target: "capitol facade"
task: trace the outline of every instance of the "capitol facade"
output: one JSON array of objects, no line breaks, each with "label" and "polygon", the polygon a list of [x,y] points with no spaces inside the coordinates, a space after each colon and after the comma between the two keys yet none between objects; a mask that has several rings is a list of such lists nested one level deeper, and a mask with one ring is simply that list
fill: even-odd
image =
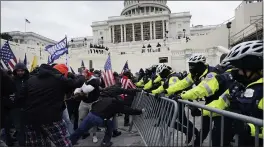
[{"label": "capitol facade", "polygon": [[[91,25],[93,32],[93,36],[79,37],[69,39],[69,62],[72,68],[77,71],[81,64],[82,59],[87,68],[103,69],[106,59],[110,52],[113,71],[121,72],[124,64],[128,60],[129,67],[134,73],[141,68],[146,68],[154,64],[165,63],[171,66],[174,70],[179,71],[188,70],[187,60],[193,54],[199,53],[204,54],[207,58],[207,63],[214,66],[219,63],[219,59],[222,54],[228,52],[228,48],[242,40],[241,35],[243,33],[243,41],[248,36],[257,32],[263,30],[263,21],[262,8],[263,2],[257,2],[247,3],[243,0],[237,8],[234,8],[235,16],[220,24],[205,26],[201,25],[191,26],[191,20],[192,16],[191,12],[182,12],[172,13],[168,6],[166,0],[151,0],[147,1],[125,0],[123,10],[120,10],[120,16],[110,16],[107,20],[94,22]],[[10,46],[16,55],[22,58],[26,52],[31,59],[35,55],[39,57],[39,63],[46,63],[48,58],[48,53],[44,51],[44,47],[30,44],[22,44],[14,41]],[[65,56],[62,56],[57,62],[65,62]],[[227,27],[227,23],[232,24],[230,28]],[[255,24],[258,24],[257,28]]]}]

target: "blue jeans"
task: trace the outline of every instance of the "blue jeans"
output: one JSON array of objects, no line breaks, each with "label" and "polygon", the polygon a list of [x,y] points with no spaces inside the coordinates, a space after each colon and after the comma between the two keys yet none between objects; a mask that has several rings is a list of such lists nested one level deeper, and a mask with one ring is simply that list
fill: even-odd
[{"label": "blue jeans", "polygon": [[89,112],[87,116],[84,118],[79,127],[70,137],[70,139],[72,143],[72,145],[76,144],[78,140],[84,133],[92,128],[92,127],[97,126],[106,126],[105,136],[104,137],[103,142],[107,143],[110,142],[112,136],[113,128],[113,122],[110,120],[105,121],[100,117],[96,115],[93,113]]},{"label": "blue jeans", "polygon": [[73,125],[70,119],[67,108],[63,111],[63,116],[62,117],[66,124],[67,129],[70,135],[71,134],[74,132]]}]

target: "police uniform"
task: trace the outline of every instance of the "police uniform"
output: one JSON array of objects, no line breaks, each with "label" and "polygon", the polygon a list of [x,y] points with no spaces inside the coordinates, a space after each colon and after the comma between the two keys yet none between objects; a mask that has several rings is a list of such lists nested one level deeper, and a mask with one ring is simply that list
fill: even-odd
[{"label": "police uniform", "polygon": [[[254,82],[249,84],[243,92],[241,97],[237,97],[237,99],[232,98],[230,94],[233,90],[228,89],[220,96],[218,100],[214,100],[206,106],[212,107],[223,110],[227,110],[241,114],[258,118],[263,120],[263,78],[261,78]],[[254,125],[249,123],[247,124],[248,128],[248,131],[244,132],[241,136],[245,140],[239,140],[240,142],[244,142],[243,145],[246,146],[253,146],[254,144],[254,137],[256,133],[256,129]],[[235,133],[231,133],[232,129],[232,124],[235,121],[229,118],[225,118],[224,123],[224,133],[229,133],[224,136],[224,146],[228,146],[233,137]],[[263,128],[262,126],[259,133],[260,142],[263,141]],[[205,115],[209,115],[210,111],[204,110],[203,114]],[[220,130],[219,129],[217,135],[219,135]],[[217,116],[217,114],[213,114],[213,116]]]},{"label": "police uniform", "polygon": [[[227,88],[228,90],[229,85],[233,83],[234,79],[233,81],[231,74],[231,69],[228,69],[227,72],[221,75],[215,75],[212,73],[207,74],[206,78],[202,81],[195,87],[181,94],[181,98],[184,100],[196,100],[205,97],[205,104],[208,104],[214,100],[218,99],[219,96],[224,93]],[[203,132],[202,138],[202,142],[205,140],[209,132],[210,121],[210,117],[208,116],[203,116],[203,125],[202,130],[203,128],[202,134]],[[200,146],[200,134],[198,134],[195,141],[195,146]],[[214,117],[212,122],[218,122],[222,119],[219,117]],[[218,140],[220,139],[215,139]]]},{"label": "police uniform", "polygon": [[214,75],[218,74],[216,72],[217,70],[213,67],[209,66],[208,65],[206,69],[201,76],[197,79],[194,78],[190,72],[186,77],[167,89],[166,90],[167,95],[169,96],[173,95],[173,94],[183,90],[187,88],[192,86],[193,84],[198,85],[201,81],[201,80],[205,78],[208,73],[212,73],[210,74]]}]

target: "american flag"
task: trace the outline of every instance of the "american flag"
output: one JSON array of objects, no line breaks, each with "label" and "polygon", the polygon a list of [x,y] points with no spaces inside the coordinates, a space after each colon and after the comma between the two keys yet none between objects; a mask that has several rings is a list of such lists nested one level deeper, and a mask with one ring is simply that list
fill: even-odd
[{"label": "american flag", "polygon": [[0,50],[0,60],[1,58],[0,63],[1,67],[13,70],[15,65],[16,63],[17,65],[17,60],[14,54],[11,49],[9,44],[7,40],[6,42]]},{"label": "american flag", "polygon": [[127,89],[135,89],[136,87],[130,79],[125,76],[123,76],[121,80],[122,88]]},{"label": "american flag", "polygon": [[[129,77],[123,76],[121,80],[122,88],[125,89],[135,89],[136,87],[130,79],[127,78]],[[126,95],[127,97],[127,94],[122,94],[120,95],[124,100]]]},{"label": "american flag", "polygon": [[121,72],[121,76],[122,75],[124,71],[129,69],[128,65],[128,61],[127,60]]},{"label": "american flag", "polygon": [[108,57],[104,66],[104,70],[105,70],[102,75],[103,79],[105,83],[105,87],[108,87],[114,85],[115,83],[112,70],[110,55],[108,55]]}]

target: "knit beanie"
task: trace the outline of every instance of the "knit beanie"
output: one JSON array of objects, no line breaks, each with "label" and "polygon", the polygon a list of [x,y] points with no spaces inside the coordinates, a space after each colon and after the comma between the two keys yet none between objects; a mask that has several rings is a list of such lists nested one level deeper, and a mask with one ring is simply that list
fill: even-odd
[{"label": "knit beanie", "polygon": [[53,67],[53,68],[57,70],[61,73],[66,77],[67,77],[68,73],[68,67],[64,64],[58,64]]}]

